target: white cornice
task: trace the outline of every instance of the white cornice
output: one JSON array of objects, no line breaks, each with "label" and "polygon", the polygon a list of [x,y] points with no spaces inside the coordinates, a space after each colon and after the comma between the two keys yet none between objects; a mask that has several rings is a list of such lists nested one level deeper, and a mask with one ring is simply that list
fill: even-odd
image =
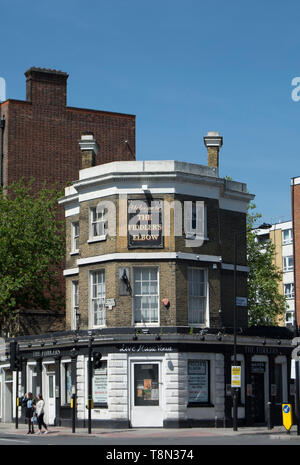
[{"label": "white cornice", "polygon": [[131,162],[114,162],[85,169],[80,171],[80,179],[65,190],[65,197],[59,200],[60,204],[65,206],[71,202],[79,203],[113,195],[136,194],[144,194],[143,185],[147,184],[147,191],[152,194],[177,194],[218,200],[222,209],[246,213],[248,203],[255,197],[248,193],[246,184],[215,177],[215,171],[210,167],[175,161],[155,161]]},{"label": "white cornice", "polygon": [[[216,264],[221,263],[221,268],[225,270],[234,271],[234,265],[229,263],[222,263],[222,257],[213,255],[196,254],[179,252],[162,252],[136,253],[115,253],[89,257],[78,259],[76,268],[68,269],[64,270],[64,276],[74,275],[79,273],[79,267],[81,266],[114,261],[142,261],[149,260],[153,261],[168,260],[182,260],[214,263]],[[247,266],[237,265],[237,271],[248,273],[250,268]]]}]

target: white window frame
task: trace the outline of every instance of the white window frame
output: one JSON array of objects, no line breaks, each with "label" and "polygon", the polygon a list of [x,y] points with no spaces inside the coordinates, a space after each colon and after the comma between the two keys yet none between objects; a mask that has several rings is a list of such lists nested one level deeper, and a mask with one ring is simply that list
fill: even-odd
[{"label": "white window frame", "polygon": [[[293,255],[289,255],[291,256],[284,256],[283,259],[283,270],[284,272],[288,272],[293,271],[294,267],[293,262]],[[291,266],[290,261],[292,261],[292,265]]]},{"label": "white window frame", "polygon": [[[107,235],[106,232],[106,228],[105,209],[103,206],[102,208],[96,207],[91,207],[89,211],[89,238],[88,242],[92,242],[97,241],[106,240]],[[98,228],[98,225],[100,230],[98,234],[94,234],[94,227]]]},{"label": "white window frame", "polygon": [[[292,229],[291,228],[289,229],[282,230],[282,244],[284,245],[291,244],[293,241]],[[284,233],[286,233],[286,232],[290,233],[287,235],[290,236],[286,239],[284,239]]]},{"label": "white window frame", "polygon": [[27,392],[33,392],[33,394],[36,394],[32,391],[34,391],[33,386],[33,377],[36,377],[37,380],[37,366],[36,362],[28,362],[26,372]]},{"label": "white window frame", "polygon": [[[93,328],[100,327],[106,327],[106,308],[105,304],[106,298],[106,276],[105,269],[98,269],[89,272],[89,281],[90,285],[89,302],[90,307],[89,312],[90,317],[89,320],[90,322],[89,327]],[[102,317],[99,324],[95,323],[95,319],[94,302],[98,300],[102,300],[102,309],[98,312],[102,312]],[[104,291],[101,295],[95,296],[95,290],[97,294],[100,290],[96,291],[95,286],[100,285],[104,285]],[[94,282],[94,277],[98,274],[103,277],[101,282],[98,283]]]},{"label": "white window frame", "polygon": [[65,359],[61,361],[61,405],[66,406],[70,406],[70,403],[72,402],[68,402],[68,399],[66,399],[66,365],[69,365],[72,373],[71,359]]},{"label": "white window frame", "polygon": [[[157,266],[134,266],[133,269],[133,309],[132,313],[133,317],[133,325],[137,327],[140,326],[159,326],[160,324],[160,303],[159,305],[160,300],[159,298],[160,292],[159,267]],[[157,321],[148,322],[136,321],[135,320],[135,314],[136,316],[135,307],[136,297],[145,297],[148,295],[142,294],[136,294],[136,283],[135,274],[137,270],[144,269],[150,269],[148,268],[155,269],[157,273],[157,277],[156,281],[157,285]],[[149,294],[149,296],[154,296],[154,294]]]},{"label": "white window frame", "polygon": [[[75,222],[74,221],[71,225],[71,254],[75,254],[79,253],[79,221]],[[76,228],[78,228],[78,231],[76,231]]]},{"label": "white window frame", "polygon": [[74,330],[78,329],[78,323],[76,318],[80,316],[79,307],[79,283],[78,279],[76,280],[72,280],[71,285],[71,329]]},{"label": "white window frame", "polygon": [[[202,327],[208,325],[207,319],[208,299],[208,286],[207,269],[199,267],[188,267],[187,291],[188,309],[188,325],[191,326]],[[203,285],[203,295],[199,294],[200,295],[190,295],[191,283],[190,278],[193,270],[198,271],[202,271],[204,280],[201,282]],[[192,311],[190,297],[194,297],[196,299],[203,299],[203,321],[192,321],[191,314]]]},{"label": "white window frame", "polygon": [[[294,297],[294,283],[285,283],[284,286],[284,296],[288,299],[293,299]],[[290,288],[290,292],[287,292],[287,288]]]}]

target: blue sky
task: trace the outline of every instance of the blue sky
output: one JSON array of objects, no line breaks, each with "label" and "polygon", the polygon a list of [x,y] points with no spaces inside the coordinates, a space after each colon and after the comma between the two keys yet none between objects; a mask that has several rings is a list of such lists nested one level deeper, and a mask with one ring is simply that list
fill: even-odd
[{"label": "blue sky", "polygon": [[242,0],[151,0],[50,0],[0,0],[0,8],[2,47],[0,66],[0,77],[5,77],[7,98],[25,99],[25,70],[32,66],[60,69],[69,73],[68,88],[68,105],[73,106],[135,114],[137,134],[136,145],[138,159],[174,159],[206,164],[207,158],[203,137],[209,130],[218,130],[225,140],[220,153],[220,176],[230,176],[235,180],[247,183],[249,191],[256,195],[255,203],[264,220],[274,222],[291,219],[290,178],[300,175],[300,103],[292,100],[292,79],[300,75],[300,3],[296,1],[256,0],[249,2]]}]

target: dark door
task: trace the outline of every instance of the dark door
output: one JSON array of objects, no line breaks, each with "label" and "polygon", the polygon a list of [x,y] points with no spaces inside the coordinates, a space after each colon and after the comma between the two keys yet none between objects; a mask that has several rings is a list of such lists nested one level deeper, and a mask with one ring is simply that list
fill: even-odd
[{"label": "dark door", "polygon": [[264,373],[252,373],[251,377],[252,379],[252,396],[253,394],[252,403],[252,417],[254,423],[265,423],[265,403],[264,380]]}]

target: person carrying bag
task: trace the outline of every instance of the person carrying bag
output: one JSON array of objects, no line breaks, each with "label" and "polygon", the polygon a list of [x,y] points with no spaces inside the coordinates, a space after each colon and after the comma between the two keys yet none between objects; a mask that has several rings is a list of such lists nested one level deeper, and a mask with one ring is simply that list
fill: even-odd
[{"label": "person carrying bag", "polygon": [[37,434],[41,434],[41,430],[42,426],[43,426],[45,430],[44,433],[45,434],[49,433],[46,425],[44,421],[44,407],[45,403],[41,394],[39,394],[37,398],[38,400],[36,406],[36,408],[37,422],[39,430]]},{"label": "person carrying bag", "polygon": [[32,420],[34,411],[35,404],[34,400],[33,395],[30,391],[29,393],[26,393],[24,398],[23,399],[22,403],[25,407],[25,415],[28,426],[28,430],[27,434],[34,434],[34,424]]}]

